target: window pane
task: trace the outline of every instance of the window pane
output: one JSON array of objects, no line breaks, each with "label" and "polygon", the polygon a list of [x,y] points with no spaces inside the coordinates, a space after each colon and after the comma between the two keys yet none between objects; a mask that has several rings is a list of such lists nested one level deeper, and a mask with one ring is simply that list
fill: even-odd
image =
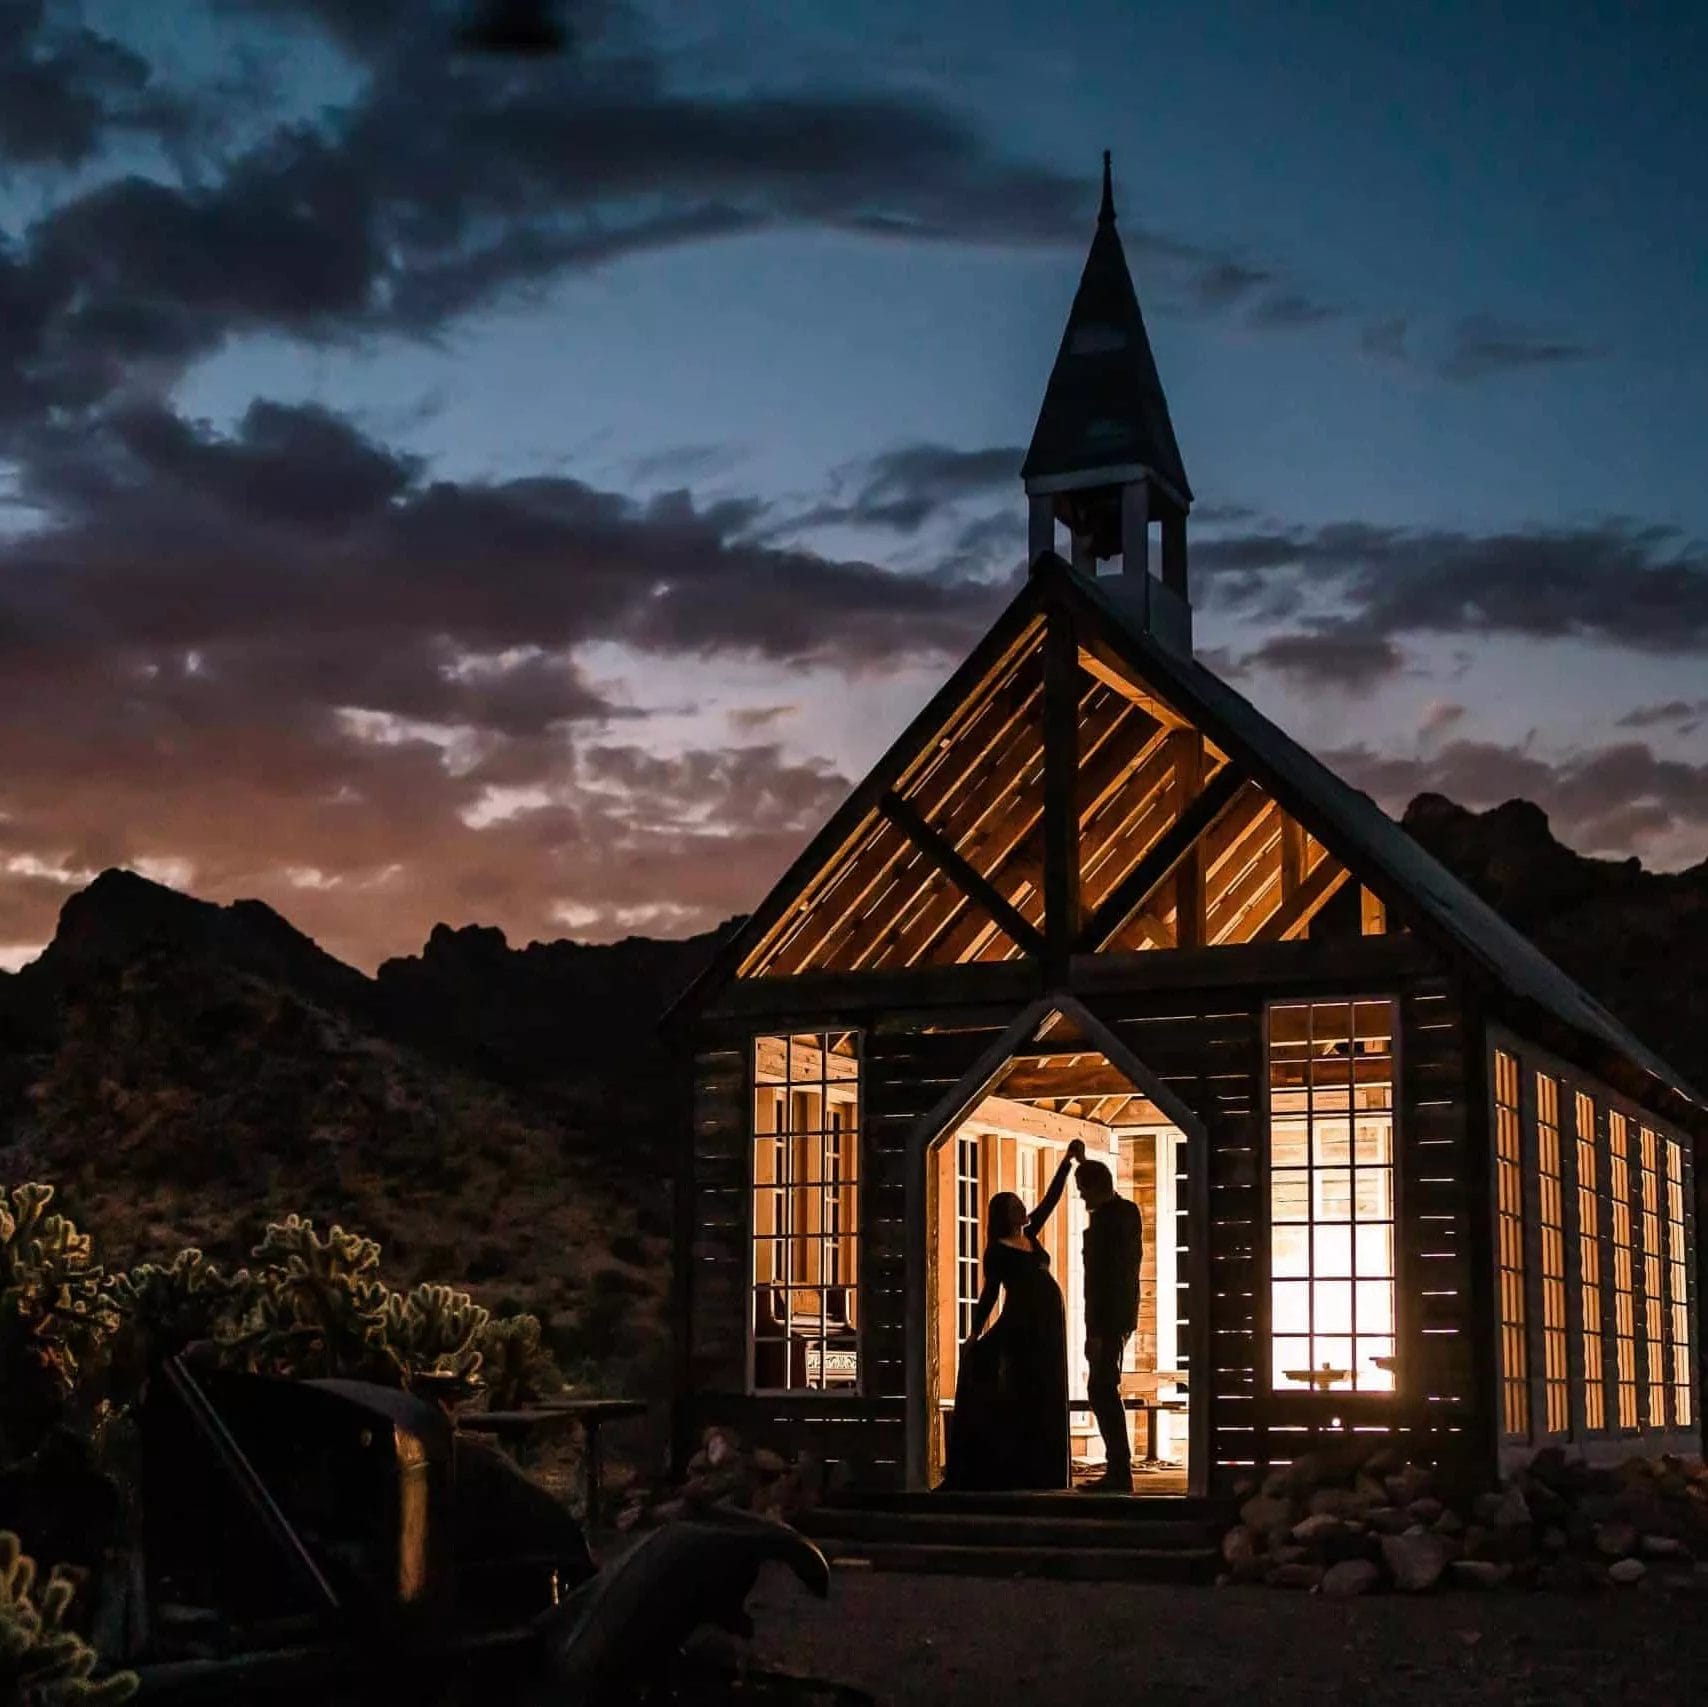
[{"label": "window pane", "polygon": [[1347,1389],[1394,1391],[1393,1368],[1378,1368],[1377,1356],[1391,1362],[1395,1313],[1393,1062],[1394,1002],[1372,998],[1354,1003],[1281,1004],[1269,1010],[1269,1130],[1272,1384],[1325,1392]]},{"label": "window pane", "polygon": [[1310,1270],[1310,1232],[1305,1226],[1277,1226],[1273,1231],[1271,1247],[1272,1273],[1278,1277],[1308,1277]]},{"label": "window pane", "polygon": [[1356,1287],[1357,1327],[1361,1335],[1373,1333],[1391,1335],[1394,1330],[1394,1290],[1392,1282],[1384,1280],[1370,1281],[1360,1280]]},{"label": "window pane", "polygon": [[1391,1276],[1393,1272],[1393,1228],[1388,1225],[1369,1225],[1361,1224],[1354,1229],[1356,1267],[1359,1276]]},{"label": "window pane", "polygon": [[1351,1219],[1352,1193],[1352,1176],[1349,1170],[1318,1170],[1313,1173],[1313,1215],[1317,1220],[1344,1221]]},{"label": "window pane", "polygon": [[850,1390],[858,1385],[858,1039],[854,1033],[756,1037],[754,1041],[752,1244],[753,1383],[756,1389]]},{"label": "window pane", "polygon": [[1323,1225],[1316,1228],[1314,1234],[1314,1274],[1319,1278],[1345,1278],[1352,1274],[1352,1227]]},{"label": "window pane", "polygon": [[1276,1282],[1272,1291],[1272,1331],[1281,1335],[1308,1332],[1310,1328],[1310,1287],[1306,1282]]},{"label": "window pane", "polygon": [[1277,1173],[1272,1178],[1272,1219],[1277,1222],[1303,1222],[1309,1219],[1309,1189],[1308,1176],[1303,1173]]},{"label": "window pane", "polygon": [[1352,1285],[1343,1281],[1317,1281],[1312,1288],[1315,1314],[1313,1326],[1316,1333],[1349,1334],[1352,1329]]}]

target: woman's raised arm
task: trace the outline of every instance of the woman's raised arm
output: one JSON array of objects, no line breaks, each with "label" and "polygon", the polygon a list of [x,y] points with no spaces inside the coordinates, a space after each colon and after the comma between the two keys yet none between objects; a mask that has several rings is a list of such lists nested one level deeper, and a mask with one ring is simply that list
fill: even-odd
[{"label": "woman's raised arm", "polygon": [[1035,1238],[1045,1225],[1061,1199],[1075,1156],[1071,1146],[1069,1151],[1062,1159],[1043,1198],[1026,1222],[1026,1232]]}]

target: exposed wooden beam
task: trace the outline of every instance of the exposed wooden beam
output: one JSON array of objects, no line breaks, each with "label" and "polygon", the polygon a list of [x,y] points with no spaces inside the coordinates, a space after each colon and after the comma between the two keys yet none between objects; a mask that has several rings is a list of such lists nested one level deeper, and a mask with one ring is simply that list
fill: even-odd
[{"label": "exposed wooden beam", "polygon": [[1045,942],[1030,924],[1001,893],[903,799],[892,793],[880,797],[878,809],[898,827],[918,849],[970,898],[980,905],[1022,951],[1035,957],[1044,954]]},{"label": "exposed wooden beam", "polygon": [[1047,610],[1044,643],[1044,877],[1046,962],[1063,977],[1080,930],[1079,757],[1081,678],[1071,616],[1058,605]]},{"label": "exposed wooden beam", "polygon": [[1224,766],[1158,839],[1153,847],[1099,905],[1079,937],[1078,952],[1095,952],[1114,936],[1132,913],[1140,909],[1175,869],[1204,831],[1247,789],[1256,787],[1230,765]]},{"label": "exposed wooden beam", "polygon": [[1148,690],[1134,682],[1122,672],[1110,666],[1102,657],[1081,646],[1079,658],[1080,667],[1088,674],[1154,719],[1170,727],[1182,727],[1182,721],[1176,713]]},{"label": "exposed wooden beam", "polygon": [[1019,1099],[1081,1097],[1134,1096],[1138,1090],[1128,1079],[1099,1056],[1075,1061],[1070,1057],[1028,1062],[1016,1062],[1000,1084],[1003,1094]]},{"label": "exposed wooden beam", "polygon": [[1361,886],[1360,893],[1362,935],[1379,936],[1385,934],[1387,929],[1387,917],[1385,903],[1367,887]]},{"label": "exposed wooden beam", "polygon": [[[1180,858],[1174,873],[1176,908],[1176,946],[1190,949],[1204,944],[1206,916],[1205,865],[1200,837],[1194,837]],[[1200,792],[1205,764],[1203,735],[1196,729],[1189,728],[1174,732],[1169,740],[1174,749],[1173,802],[1177,821]]]},{"label": "exposed wooden beam", "polygon": [[1280,877],[1283,902],[1290,899],[1302,883],[1304,870],[1305,832],[1297,819],[1288,814],[1283,817],[1282,832]]},{"label": "exposed wooden beam", "polygon": [[964,1117],[960,1124],[986,1128],[1005,1135],[1038,1138],[1066,1145],[1076,1139],[1107,1142],[1107,1130],[1090,1119],[1035,1107],[1009,1097],[1005,1081],[1002,1094],[988,1095]]},{"label": "exposed wooden beam", "polygon": [[1318,912],[1349,877],[1346,868],[1331,856],[1325,855],[1311,870],[1293,896],[1280,907],[1254,936],[1254,942],[1274,942],[1290,940],[1303,931]]}]

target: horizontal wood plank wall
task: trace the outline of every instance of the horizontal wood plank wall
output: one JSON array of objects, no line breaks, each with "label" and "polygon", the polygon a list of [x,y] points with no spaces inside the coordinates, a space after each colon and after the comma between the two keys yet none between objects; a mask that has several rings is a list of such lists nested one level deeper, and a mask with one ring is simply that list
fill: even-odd
[{"label": "horizontal wood plank wall", "polygon": [[[750,1269],[746,1028],[705,1027],[695,1065],[692,1237],[683,1436],[693,1440],[714,1423],[732,1428],[747,1442],[817,1457],[835,1484],[876,1489],[900,1486],[903,1479],[906,1375],[905,1267],[906,1141],[911,1128],[973,1064],[1014,1015],[1008,1006],[996,1012],[945,1016],[939,1012],[874,1016],[843,1012],[836,1022],[862,1029],[861,1234],[862,1390],[858,1396],[747,1393],[748,1284]],[[764,1021],[765,1031],[820,1030],[828,1023],[818,1015]]]}]

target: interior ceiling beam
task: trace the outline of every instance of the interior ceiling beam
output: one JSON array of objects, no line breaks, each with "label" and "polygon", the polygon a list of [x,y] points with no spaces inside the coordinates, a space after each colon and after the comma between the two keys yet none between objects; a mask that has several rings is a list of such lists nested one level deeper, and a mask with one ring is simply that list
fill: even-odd
[{"label": "interior ceiling beam", "polygon": [[1150,692],[1132,681],[1093,652],[1081,646],[1079,664],[1085,672],[1155,720],[1168,727],[1181,727],[1185,722],[1176,712]]},{"label": "interior ceiling beam", "polygon": [[1191,851],[1202,834],[1246,791],[1257,787],[1232,765],[1225,765],[1191,801],[1135,867],[1097,906],[1078,941],[1078,952],[1096,952],[1119,931],[1130,915],[1139,910]]},{"label": "interior ceiling beam", "polygon": [[943,874],[986,912],[1022,951],[1037,958],[1044,952],[1044,940],[1016,908],[943,837],[925,821],[909,803],[893,793],[883,795],[878,807]]},{"label": "interior ceiling beam", "polygon": [[[917,810],[931,815],[947,805],[968,782],[987,773],[989,755],[1025,721],[1026,710],[1042,689],[1036,649],[1041,626],[1035,623],[1026,630],[945,725],[930,753],[915,759],[906,786]],[[875,902],[881,902],[907,847],[897,844],[885,819],[877,818],[878,833],[856,852],[850,848],[843,872],[827,875],[797,909],[804,913],[799,929],[777,950],[764,970],[774,973],[795,973],[834,966],[850,941],[862,940]]]},{"label": "interior ceiling beam", "polygon": [[1100,1058],[1094,1062],[1082,1062],[1078,1065],[1050,1062],[1018,1064],[1001,1081],[999,1088],[1004,1095],[1017,1098],[1077,1098],[1130,1097],[1139,1093],[1131,1081],[1108,1063]]},{"label": "interior ceiling beam", "polygon": [[1350,875],[1344,865],[1326,853],[1303,880],[1297,889],[1252,937],[1253,942],[1275,942],[1293,939],[1308,926],[1310,922]]}]

